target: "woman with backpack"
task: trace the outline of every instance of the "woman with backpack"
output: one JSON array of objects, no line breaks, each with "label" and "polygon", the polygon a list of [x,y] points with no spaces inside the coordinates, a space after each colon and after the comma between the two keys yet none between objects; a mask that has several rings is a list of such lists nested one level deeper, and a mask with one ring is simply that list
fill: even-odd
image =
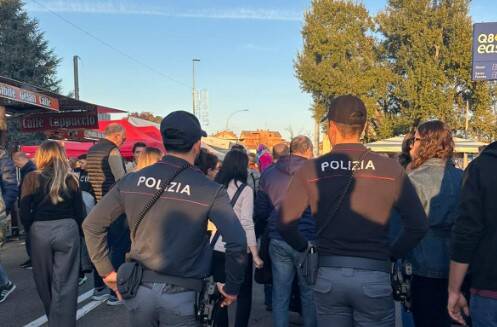
[{"label": "woman with backpack", "polygon": [[85,212],[82,197],[77,178],[71,171],[68,160],[61,145],[53,141],[46,141],[39,148],[35,155],[35,159],[38,170],[29,173],[25,178],[22,188],[20,206],[20,216],[24,226],[29,226],[31,240],[33,275],[38,292],[44,306],[49,326],[75,326],[77,305],[79,268],[80,268],[80,231]]},{"label": "woman with backpack", "polygon": [[[250,316],[252,297],[252,277],[253,263],[258,269],[264,265],[258,254],[253,219],[254,198],[252,189],[246,185],[248,174],[247,170],[248,162],[248,158],[247,154],[236,150],[231,150],[226,155],[221,168],[215,179],[215,181],[225,186],[236,214],[239,219],[247,237],[248,253],[250,253],[246,270],[245,279],[240,289],[237,301],[237,306],[235,323],[235,327],[244,327],[248,326]],[[212,240],[215,244],[212,264],[213,268],[213,275],[216,282],[224,282],[225,252],[224,243],[220,237],[216,240]],[[228,319],[227,308],[223,308],[217,313],[216,326],[221,327],[228,326]],[[216,233],[213,238],[217,237]]]}]

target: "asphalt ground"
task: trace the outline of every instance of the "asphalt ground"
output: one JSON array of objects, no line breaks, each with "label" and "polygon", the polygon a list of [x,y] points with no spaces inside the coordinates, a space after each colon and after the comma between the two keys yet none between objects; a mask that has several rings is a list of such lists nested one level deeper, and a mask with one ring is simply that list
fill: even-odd
[{"label": "asphalt ground", "polygon": [[[4,303],[0,303],[0,327],[18,327],[27,326],[32,327],[47,326],[43,308],[35,286],[31,270],[20,268],[19,265],[28,260],[23,240],[9,241],[0,249],[0,262],[8,274],[10,279],[16,284],[17,288]],[[124,306],[110,306],[105,303],[91,300],[93,285],[92,274],[87,274],[88,281],[79,288],[78,309],[78,321],[77,326],[92,327],[103,326],[107,327],[128,326],[128,314]],[[254,284],[254,296],[250,326],[265,327],[272,326],[271,314],[265,310],[263,285]],[[301,326],[300,317],[292,312],[291,317],[291,326]]]}]

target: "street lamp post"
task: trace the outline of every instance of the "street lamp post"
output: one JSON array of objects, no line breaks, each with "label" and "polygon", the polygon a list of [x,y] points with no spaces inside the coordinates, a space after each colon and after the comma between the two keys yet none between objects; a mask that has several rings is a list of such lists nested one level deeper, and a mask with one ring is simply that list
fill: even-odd
[{"label": "street lamp post", "polygon": [[192,109],[193,115],[196,115],[196,102],[195,95],[196,97],[195,82],[195,64],[196,62],[200,62],[200,59],[194,58],[192,60]]},{"label": "street lamp post", "polygon": [[230,114],[227,119],[226,122],[225,130],[228,130],[229,126],[229,123],[231,119],[235,114],[243,112],[247,112],[250,110],[246,109],[242,109],[242,110],[235,111]]}]

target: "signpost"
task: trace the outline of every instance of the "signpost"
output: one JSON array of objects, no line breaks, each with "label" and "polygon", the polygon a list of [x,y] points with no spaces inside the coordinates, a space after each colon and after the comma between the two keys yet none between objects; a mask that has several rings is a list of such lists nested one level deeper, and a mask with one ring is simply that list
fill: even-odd
[{"label": "signpost", "polygon": [[478,23],[473,25],[473,50],[472,73],[472,81],[484,81],[497,80],[497,22],[492,23]]}]

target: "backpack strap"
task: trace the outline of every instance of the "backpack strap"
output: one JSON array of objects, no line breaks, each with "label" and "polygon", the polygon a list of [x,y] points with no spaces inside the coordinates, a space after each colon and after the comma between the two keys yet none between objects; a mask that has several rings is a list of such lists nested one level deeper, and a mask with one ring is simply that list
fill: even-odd
[{"label": "backpack strap", "polygon": [[[238,200],[240,195],[247,185],[243,183],[237,189],[237,190],[232,198],[230,202],[232,207],[234,207],[236,204]],[[216,230],[216,231],[210,243],[213,248],[221,235],[220,234],[219,230]]]}]

